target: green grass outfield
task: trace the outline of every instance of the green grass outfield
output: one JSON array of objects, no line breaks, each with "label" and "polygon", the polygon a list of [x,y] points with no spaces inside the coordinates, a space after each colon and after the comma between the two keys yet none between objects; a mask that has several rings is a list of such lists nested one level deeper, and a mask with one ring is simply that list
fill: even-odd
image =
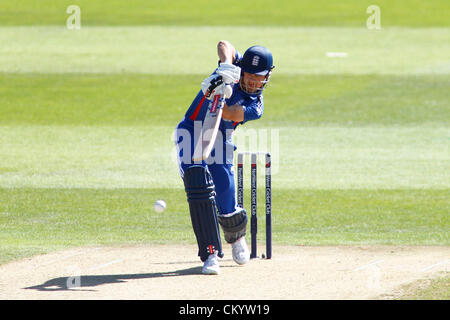
[{"label": "green grass outfield", "polygon": [[367,6],[376,4],[381,8],[383,20],[387,26],[448,26],[450,19],[450,3],[446,0],[379,0],[375,2],[371,0],[322,0],[308,1],[270,0],[246,1],[230,0],[225,3],[219,1],[197,0],[188,1],[180,0],[169,0],[165,1],[151,0],[130,0],[125,2],[120,0],[110,0],[106,1],[96,0],[23,0],[18,3],[10,0],[0,2],[0,25],[63,25],[67,19],[66,8],[70,5],[78,5],[81,9],[83,21],[88,25],[220,25],[228,26],[232,25],[291,26],[295,25],[338,26],[365,26]]},{"label": "green grass outfield", "polygon": [[[40,253],[81,245],[145,243],[195,243],[182,183],[178,175],[171,135],[173,129],[199,89],[199,84],[216,66],[216,42],[228,38],[241,52],[254,43],[266,45],[274,52],[276,68],[265,97],[265,111],[262,119],[238,129],[235,135],[240,150],[252,147],[245,138],[257,134],[261,146],[266,135],[274,155],[273,197],[273,235],[275,244],[335,245],[351,244],[449,245],[450,171],[450,105],[448,97],[450,82],[449,1],[380,1],[382,30],[370,31],[365,28],[367,1],[263,2],[232,2],[227,10],[218,10],[219,2],[204,1],[122,2],[77,1],[82,10],[82,30],[74,31],[65,29],[67,1],[1,1],[0,9],[0,263]],[[169,205],[164,213],[155,213],[152,208],[157,199],[165,199]],[[329,58],[326,52],[346,52],[346,58]],[[262,192],[258,203],[264,208]]]},{"label": "green grass outfield", "polygon": [[[226,27],[184,26],[123,26],[119,27],[89,26],[83,27],[79,30],[69,30],[62,26],[0,26],[0,72],[11,73],[96,73],[101,74],[122,73],[136,73],[166,75],[203,75],[211,71],[217,64],[216,44],[221,38],[229,39],[242,54],[250,44],[258,43],[269,47],[273,53],[277,75],[319,74],[357,74],[364,75],[373,74],[408,75],[449,74],[450,70],[448,55],[450,48],[450,36],[447,27],[424,27],[420,28],[388,27],[382,30],[369,30],[364,27],[322,27],[300,26],[281,27],[237,26]],[[342,52],[348,55],[342,58],[333,58],[326,55],[332,52]]]}]

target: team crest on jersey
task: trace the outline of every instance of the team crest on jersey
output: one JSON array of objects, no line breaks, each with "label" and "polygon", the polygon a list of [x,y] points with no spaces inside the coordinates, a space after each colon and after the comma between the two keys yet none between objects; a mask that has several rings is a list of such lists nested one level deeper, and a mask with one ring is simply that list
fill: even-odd
[{"label": "team crest on jersey", "polygon": [[253,57],[252,64],[254,66],[258,66],[260,58],[260,57],[256,55]]}]

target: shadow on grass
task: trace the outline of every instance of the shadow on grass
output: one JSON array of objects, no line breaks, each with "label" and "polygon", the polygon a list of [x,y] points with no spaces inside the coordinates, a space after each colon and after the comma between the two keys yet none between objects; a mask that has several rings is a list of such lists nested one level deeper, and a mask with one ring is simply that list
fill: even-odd
[{"label": "shadow on grass", "polygon": [[197,275],[201,274],[202,267],[195,267],[191,268],[169,272],[144,273],[142,274],[128,274],[106,275],[86,275],[54,278],[49,280],[42,284],[24,288],[25,289],[32,289],[40,291],[64,291],[68,290],[85,291],[94,291],[92,290],[86,289],[106,284],[122,283],[128,280],[171,277]]}]

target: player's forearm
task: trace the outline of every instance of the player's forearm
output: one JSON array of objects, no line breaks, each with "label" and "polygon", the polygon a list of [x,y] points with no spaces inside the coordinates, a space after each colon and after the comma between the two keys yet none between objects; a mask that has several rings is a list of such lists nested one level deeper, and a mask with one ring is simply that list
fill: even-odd
[{"label": "player's forearm", "polygon": [[223,112],[222,117],[227,120],[235,121],[236,122],[240,122],[244,120],[244,107],[239,105],[229,106],[225,104],[223,110]]},{"label": "player's forearm", "polygon": [[225,40],[220,40],[217,46],[218,55],[221,62],[229,63],[231,64],[234,62],[236,51],[234,47],[229,42]]}]

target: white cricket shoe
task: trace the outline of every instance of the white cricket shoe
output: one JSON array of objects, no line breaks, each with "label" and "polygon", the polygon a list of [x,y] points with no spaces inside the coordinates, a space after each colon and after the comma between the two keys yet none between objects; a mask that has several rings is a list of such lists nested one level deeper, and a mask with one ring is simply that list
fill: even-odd
[{"label": "white cricket shoe", "polygon": [[208,258],[204,263],[202,270],[202,273],[208,275],[216,275],[220,274],[220,268],[219,264],[217,251],[212,254],[210,254]]},{"label": "white cricket shoe", "polygon": [[237,264],[242,265],[247,263],[250,259],[250,253],[244,237],[242,237],[236,241],[232,244],[232,255],[233,259]]}]

